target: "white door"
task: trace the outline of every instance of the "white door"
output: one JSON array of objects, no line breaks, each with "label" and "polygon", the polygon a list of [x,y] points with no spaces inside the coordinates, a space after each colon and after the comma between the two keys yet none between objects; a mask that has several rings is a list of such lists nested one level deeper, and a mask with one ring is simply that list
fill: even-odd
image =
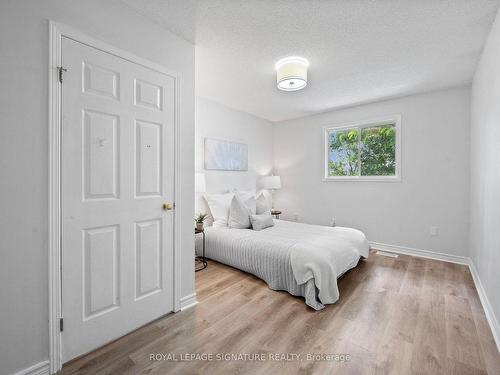
[{"label": "white door", "polygon": [[62,337],[63,362],[90,351],[131,331],[173,310],[173,212],[163,208],[164,203],[173,203],[174,183],[174,132],[175,78],[64,37],[61,57],[66,71],[62,85],[63,127],[62,143],[63,277],[62,307],[64,322]]}]

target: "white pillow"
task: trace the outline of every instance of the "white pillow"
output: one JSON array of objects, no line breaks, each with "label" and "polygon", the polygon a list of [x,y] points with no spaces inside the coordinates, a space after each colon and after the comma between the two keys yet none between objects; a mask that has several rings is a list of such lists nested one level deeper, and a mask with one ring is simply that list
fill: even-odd
[{"label": "white pillow", "polygon": [[270,215],[271,211],[271,209],[265,196],[261,193],[257,199],[256,200],[256,213],[257,215],[268,214]]},{"label": "white pillow", "polygon": [[250,210],[251,214],[256,214],[256,206],[255,191],[249,190],[248,191],[244,190],[239,190],[235,189],[234,192],[243,202],[248,208]]},{"label": "white pillow", "polygon": [[229,213],[228,227],[232,228],[243,229],[247,229],[251,227],[250,218],[250,211],[238,195],[234,195],[231,201]]},{"label": "white pillow", "polygon": [[244,197],[255,197],[256,195],[256,191],[255,189],[247,190],[233,189],[234,192],[239,194]]},{"label": "white pillow", "polygon": [[251,215],[250,218],[253,230],[259,231],[266,228],[274,226],[274,222],[272,216],[269,214],[264,214],[260,215]]},{"label": "white pillow", "polygon": [[214,227],[224,227],[228,225],[228,221],[229,211],[231,200],[234,194],[230,192],[229,193],[219,194],[204,194],[204,197],[210,209]]}]

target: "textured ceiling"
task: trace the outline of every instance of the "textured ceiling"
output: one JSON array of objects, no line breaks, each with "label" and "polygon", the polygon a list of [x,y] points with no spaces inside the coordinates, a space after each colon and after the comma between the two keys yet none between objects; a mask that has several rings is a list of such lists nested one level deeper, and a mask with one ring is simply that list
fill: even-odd
[{"label": "textured ceiling", "polygon": [[[361,103],[466,84],[470,82],[484,43],[498,8],[498,0],[299,0],[120,0],[136,11],[186,39],[196,44],[196,94],[272,121],[280,121]],[[298,92],[281,92],[276,89],[274,63],[286,55],[300,55],[310,60],[308,87]]]}]

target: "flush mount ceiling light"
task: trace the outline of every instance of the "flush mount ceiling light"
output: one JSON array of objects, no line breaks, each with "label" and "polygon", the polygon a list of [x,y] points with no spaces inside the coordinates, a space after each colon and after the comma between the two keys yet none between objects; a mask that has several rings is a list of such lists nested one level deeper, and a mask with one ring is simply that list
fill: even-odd
[{"label": "flush mount ceiling light", "polygon": [[277,88],[284,91],[297,91],[307,86],[307,69],[310,63],[304,58],[295,56],[291,56],[279,60],[275,65],[277,73]]}]

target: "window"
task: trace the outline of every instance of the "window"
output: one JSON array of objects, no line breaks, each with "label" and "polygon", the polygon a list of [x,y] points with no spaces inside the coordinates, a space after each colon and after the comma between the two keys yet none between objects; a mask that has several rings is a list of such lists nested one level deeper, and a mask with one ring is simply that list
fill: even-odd
[{"label": "window", "polygon": [[400,115],[383,120],[372,121],[335,127],[326,127],[325,132],[325,180],[365,180],[400,181]]}]

